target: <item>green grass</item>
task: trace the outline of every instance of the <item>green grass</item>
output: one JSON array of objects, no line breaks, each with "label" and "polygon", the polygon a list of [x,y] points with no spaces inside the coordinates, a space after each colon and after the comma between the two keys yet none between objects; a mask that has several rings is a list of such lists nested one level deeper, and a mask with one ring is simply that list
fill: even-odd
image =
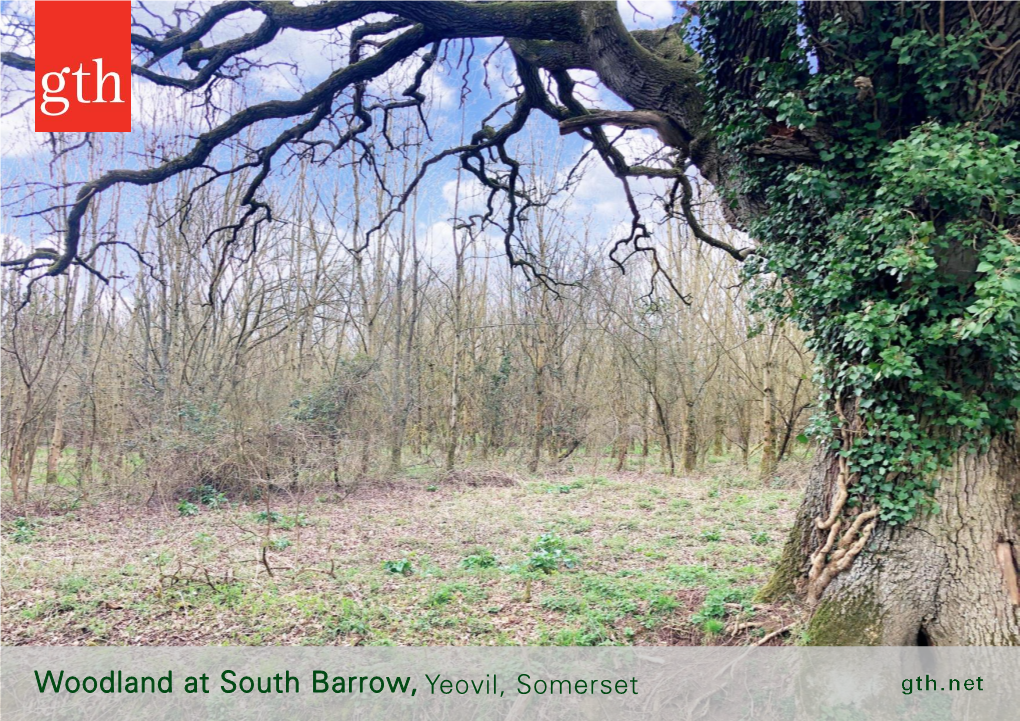
[{"label": "green grass", "polygon": [[[746,471],[737,468],[730,475],[717,463],[709,475],[684,478],[629,473],[538,478],[508,488],[441,485],[429,492],[419,477],[333,503],[311,498],[286,506],[272,498],[269,513],[264,504],[200,507],[198,515],[181,517],[174,502],[157,514],[121,504],[83,505],[73,513],[30,519],[31,540],[18,543],[13,534],[30,522],[4,523],[2,537],[4,644],[270,645],[601,645],[723,642],[730,624],[774,612],[749,601],[776,561],[799,498],[796,491],[737,482]],[[573,563],[531,563],[541,548]],[[263,545],[272,576],[261,561]]]}]

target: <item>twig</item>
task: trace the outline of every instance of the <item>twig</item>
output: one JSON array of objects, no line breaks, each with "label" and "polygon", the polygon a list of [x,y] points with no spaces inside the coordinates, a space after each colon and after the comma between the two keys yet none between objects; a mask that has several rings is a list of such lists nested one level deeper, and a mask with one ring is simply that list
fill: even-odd
[{"label": "twig", "polygon": [[263,544],[262,548],[261,559],[262,564],[266,568],[267,572],[270,577],[274,577],[272,569],[268,562],[267,557],[267,546]]},{"label": "twig", "polygon": [[782,627],[766,635],[753,644],[752,647],[759,647],[778,636],[790,631],[797,623],[793,622]]}]

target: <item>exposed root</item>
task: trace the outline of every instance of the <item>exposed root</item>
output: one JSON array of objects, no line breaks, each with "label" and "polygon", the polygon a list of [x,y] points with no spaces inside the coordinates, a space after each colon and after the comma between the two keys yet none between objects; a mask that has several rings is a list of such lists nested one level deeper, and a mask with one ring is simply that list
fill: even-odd
[{"label": "exposed root", "polygon": [[765,622],[752,622],[747,622],[736,623],[727,628],[726,632],[731,638],[736,636],[740,632],[762,627]]}]

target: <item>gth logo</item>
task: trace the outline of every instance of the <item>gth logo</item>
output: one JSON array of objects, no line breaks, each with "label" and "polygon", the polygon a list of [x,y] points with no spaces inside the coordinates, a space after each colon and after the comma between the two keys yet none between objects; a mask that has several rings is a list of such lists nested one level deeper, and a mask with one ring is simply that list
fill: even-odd
[{"label": "gth logo", "polygon": [[36,2],[35,128],[36,132],[129,132],[131,128],[131,3],[127,0],[105,1],[89,0]]}]

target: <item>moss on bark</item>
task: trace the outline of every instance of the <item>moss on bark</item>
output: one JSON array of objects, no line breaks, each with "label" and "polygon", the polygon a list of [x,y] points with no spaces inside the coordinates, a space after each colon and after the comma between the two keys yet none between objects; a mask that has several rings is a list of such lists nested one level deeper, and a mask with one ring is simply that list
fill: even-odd
[{"label": "moss on bark", "polygon": [[869,646],[882,644],[882,614],[879,606],[871,595],[858,593],[852,596],[838,594],[821,602],[812,616],[807,629],[807,644],[814,646]]},{"label": "moss on bark", "polygon": [[790,533],[785,544],[780,560],[769,580],[758,592],[756,600],[763,603],[778,602],[788,597],[797,595],[797,580],[801,573],[801,568],[805,555],[801,547],[801,533],[799,528],[795,526]]}]

